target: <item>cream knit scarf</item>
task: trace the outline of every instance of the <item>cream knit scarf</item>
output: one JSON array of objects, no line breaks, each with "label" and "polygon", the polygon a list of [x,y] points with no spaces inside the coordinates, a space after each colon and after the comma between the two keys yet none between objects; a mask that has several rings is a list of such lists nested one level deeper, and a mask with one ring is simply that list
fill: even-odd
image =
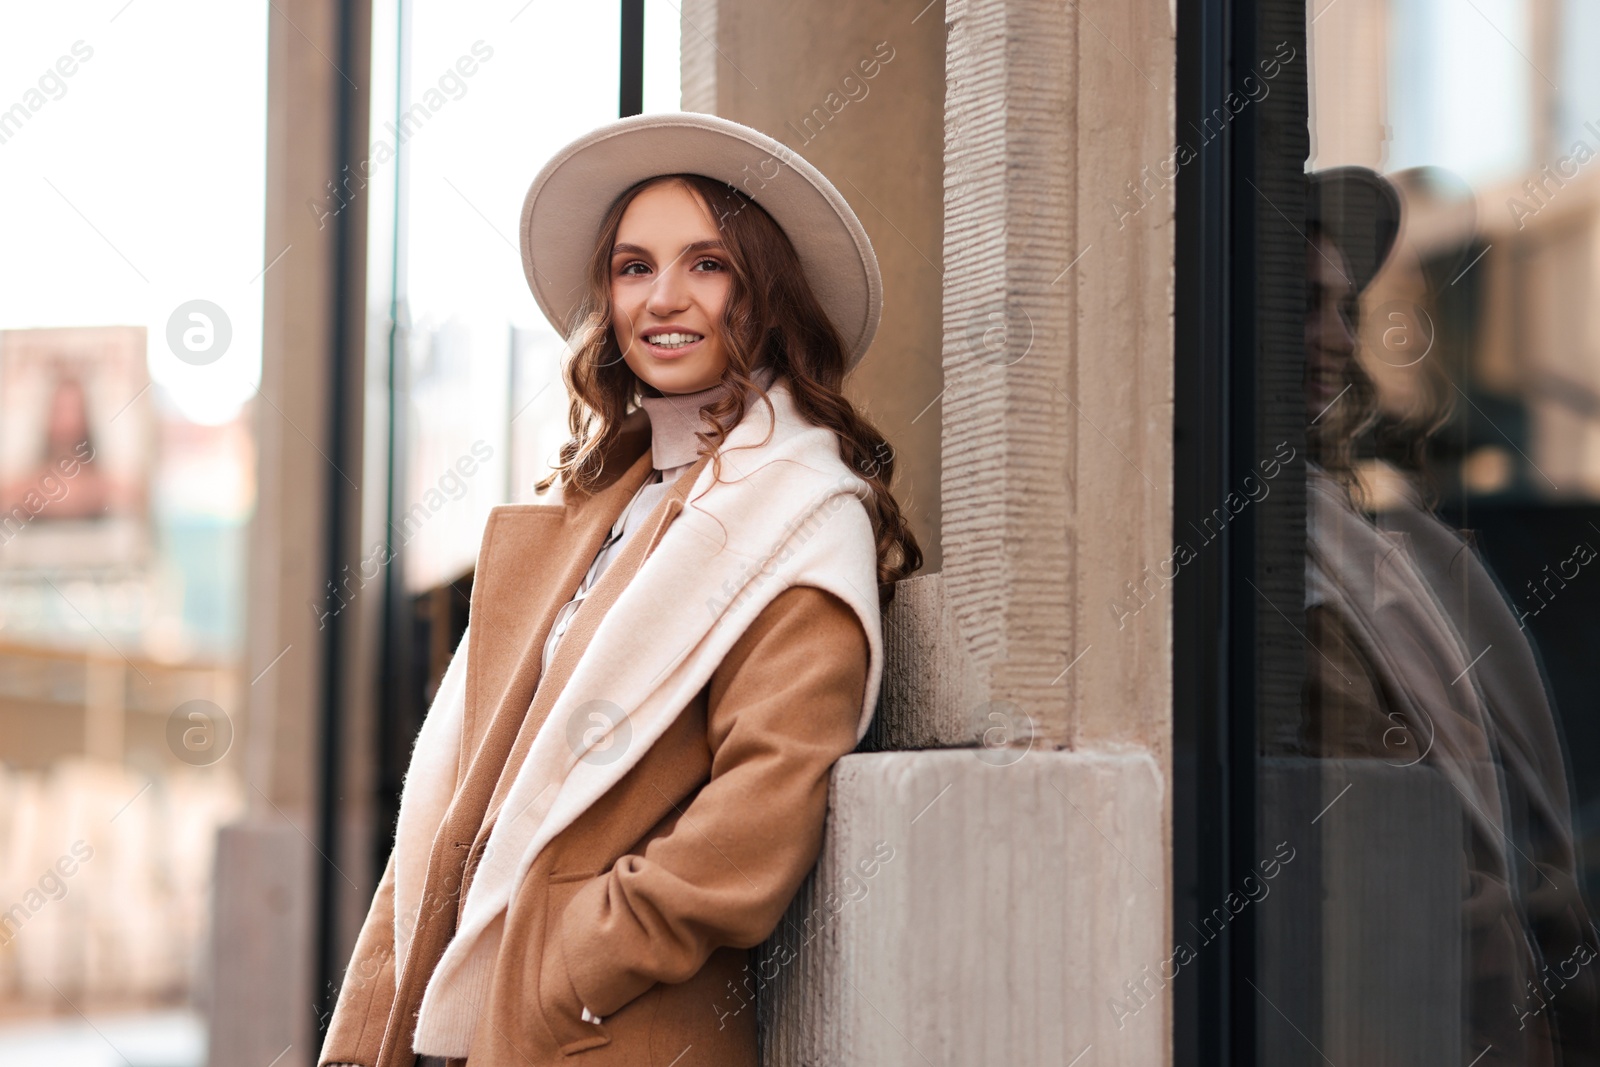
[{"label": "cream knit scarf", "polygon": [[[835,594],[858,613],[869,641],[869,670],[856,738],[864,736],[874,711],[883,668],[875,538],[864,503],[871,488],[842,461],[833,431],[806,423],[796,411],[784,377],[769,389],[776,420],[757,399],[722,446],[722,480],[713,486],[712,463],[706,464],[676,518],[605,616],[539,731],[510,788],[465,901],[462,921],[425,989],[413,1044],[417,1053],[465,1058],[488,999],[509,898],[543,847],[625,775],[705,685],[732,645],[779,592],[794,585],[815,586]],[[396,972],[404,968],[433,839],[451,799],[463,720],[467,638],[462,639],[416,742],[403,790],[396,843],[395,922]],[[576,708],[598,698],[622,707],[630,740],[622,757],[609,761],[588,761],[568,743],[568,723]]]}]

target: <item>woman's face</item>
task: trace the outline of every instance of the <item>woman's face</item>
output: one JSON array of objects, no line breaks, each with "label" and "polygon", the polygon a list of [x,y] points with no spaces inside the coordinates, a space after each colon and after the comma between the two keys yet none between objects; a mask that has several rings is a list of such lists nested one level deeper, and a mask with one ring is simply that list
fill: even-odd
[{"label": "woman's face", "polygon": [[626,362],[640,379],[666,394],[685,394],[709,388],[719,382],[728,361],[721,329],[732,280],[722,239],[710,213],[695,194],[673,181],[646,188],[631,201],[621,219],[611,259],[612,330]]},{"label": "woman's face", "polygon": [[1307,252],[1308,294],[1305,338],[1307,354],[1304,377],[1308,417],[1315,422],[1350,386],[1350,364],[1356,353],[1355,317],[1359,295],[1350,280],[1350,266],[1338,246],[1320,234],[1313,233]]}]

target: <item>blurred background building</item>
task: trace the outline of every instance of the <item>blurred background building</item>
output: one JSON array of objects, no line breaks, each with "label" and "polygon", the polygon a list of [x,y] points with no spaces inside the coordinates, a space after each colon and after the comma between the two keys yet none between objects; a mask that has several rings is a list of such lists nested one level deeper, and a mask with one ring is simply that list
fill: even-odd
[{"label": "blurred background building", "polygon": [[1310,9],[1310,170],[1357,164],[1386,174],[1402,194],[1404,221],[1396,251],[1361,297],[1360,363],[1376,385],[1380,418],[1359,444],[1362,482],[1376,511],[1393,502],[1398,471],[1415,471],[1451,523],[1470,532],[1540,654],[1569,751],[1586,890],[1600,892],[1600,777],[1589,772],[1600,752],[1600,701],[1593,684],[1594,594],[1572,552],[1600,544],[1600,330],[1593,298],[1600,253],[1600,118],[1600,76],[1588,53],[1600,30],[1600,10],[1576,0],[1495,0],[1464,6],[1437,0],[1343,0]]},{"label": "blurred background building", "polygon": [[[621,19],[616,5],[586,13],[519,4],[467,11],[434,4],[383,10],[361,46],[359,90],[338,62],[334,6],[273,13],[271,5],[126,5],[0,14],[0,66],[12,73],[0,126],[0,191],[11,206],[0,264],[0,952],[0,1062],[203,1063],[217,957],[212,935],[218,830],[254,807],[315,837],[314,812],[252,782],[247,737],[274,728],[252,719],[252,697],[272,670],[307,674],[312,642],[286,642],[258,663],[247,652],[263,613],[292,612],[307,634],[321,634],[354,603],[381,614],[392,576],[369,550],[381,543],[404,549],[397,587],[426,627],[439,588],[470,571],[482,520],[490,505],[520,498],[562,438],[565,399],[555,372],[559,341],[538,313],[496,219],[513,218],[532,172],[561,143],[618,113]],[[260,451],[263,418],[307,445],[326,428],[261,387],[268,272],[304,273],[341,215],[370,225],[371,403],[395,434],[378,429],[371,464],[334,475],[350,488],[395,477],[397,535],[374,540],[294,604],[265,605],[249,580],[260,463],[285,477],[285,507],[320,498],[323,472]],[[347,90],[372,136],[351,161],[285,196],[308,237],[266,250],[269,154],[269,53],[287,35]],[[643,91],[651,110],[678,109],[678,16],[663,5],[650,10]],[[306,124],[286,115],[285,137],[298,141]]]}]

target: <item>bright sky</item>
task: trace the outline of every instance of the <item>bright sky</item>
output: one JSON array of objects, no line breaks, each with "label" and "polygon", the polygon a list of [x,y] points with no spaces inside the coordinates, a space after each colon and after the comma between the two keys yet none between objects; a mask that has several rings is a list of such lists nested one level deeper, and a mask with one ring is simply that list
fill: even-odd
[{"label": "bright sky", "polygon": [[1423,165],[1445,166],[1476,186],[1511,176],[1530,166],[1532,148],[1527,120],[1532,79],[1540,77],[1528,58],[1532,51],[1529,0],[1393,0],[1390,10],[1391,45],[1389,119],[1392,141],[1387,170]]},{"label": "bright sky", "polygon": [[[486,5],[481,13],[438,2],[419,5],[413,24],[412,94],[414,99],[448,73],[478,40],[494,53],[466,83],[466,93],[449,101],[410,139],[412,199],[408,288],[417,320],[460,312],[482,312],[526,326],[544,323],[524,278],[516,240],[523,198],[535,173],[556,150],[589,130],[617,117],[619,4],[563,4],[548,0],[510,0]],[[645,111],[679,109],[678,14],[667,0],[650,0],[647,7]]]},{"label": "bright sky", "polygon": [[[259,379],[263,266],[278,250],[263,250],[267,3],[181,0],[99,0],[72,4],[7,4],[0,8],[0,111],[40,101],[29,94],[45,77],[44,104],[0,145],[0,202],[7,204],[0,236],[0,328],[119,324],[146,325],[156,395],[198,422],[231,419]],[[413,139],[412,289],[423,313],[442,315],[474,306],[525,325],[539,319],[514,252],[502,239],[514,235],[521,198],[538,166],[561,144],[617,114],[617,6],[507,0],[467,6],[428,0],[414,5],[413,93],[432,87],[478,40],[494,53]],[[166,349],[166,323],[176,307],[196,298],[220,304],[231,320],[234,340],[224,358],[205,367],[184,363]],[[653,111],[678,109],[678,16],[672,4],[654,0],[647,5],[646,108]],[[73,75],[57,78],[55,66],[64,55],[76,63]]]},{"label": "bright sky", "polygon": [[[234,414],[258,375],[261,323],[261,261],[264,154],[265,4],[207,3],[200,0],[138,0],[118,12],[125,0],[77,4],[8,4],[0,9],[0,112],[22,102],[63,56],[92,53],[0,147],[0,202],[7,204],[0,260],[0,328],[127,324],[149,327],[151,374],[196,421],[219,422]],[[234,340],[222,359],[204,368],[181,363],[162,344],[167,319],[178,305],[200,297],[222,305],[232,321]]]}]

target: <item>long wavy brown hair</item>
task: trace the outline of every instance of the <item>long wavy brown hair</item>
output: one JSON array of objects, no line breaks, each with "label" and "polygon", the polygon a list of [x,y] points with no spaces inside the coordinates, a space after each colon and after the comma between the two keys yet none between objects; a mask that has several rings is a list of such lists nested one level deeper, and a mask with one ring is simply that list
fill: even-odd
[{"label": "long wavy brown hair", "polygon": [[612,329],[611,256],[624,211],[643,190],[667,182],[679,183],[695,195],[719,224],[732,281],[721,327],[727,365],[721,381],[730,388],[703,411],[713,430],[695,433],[701,442],[700,455],[712,453],[713,480],[721,479],[720,445],[745,416],[750,390],[771,409],[767,394],[751,373],[764,364],[786,378],[795,407],[807,422],[834,431],[842,459],[872,488],[866,507],[875,533],[881,606],[893,600],[894,583],[922,568],[923,554],[891,489],[895,460],[893,449],[841,392],[847,359],[843,342],[807,282],[797,254],[782,228],[754,201],[724,182],[692,174],[673,174],[649,178],[626,191],[610,209],[601,226],[588,267],[586,295],[569,326],[571,354],[562,367],[568,393],[571,437],[561,448],[556,468],[536,485],[540,493],[559,479],[568,492],[591,493],[602,478],[603,458],[642,395],[661,395],[628,367]]},{"label": "long wavy brown hair", "polygon": [[[1366,505],[1365,495],[1357,473],[1356,446],[1359,440],[1378,420],[1378,394],[1374,382],[1361,365],[1358,351],[1352,351],[1340,368],[1346,389],[1320,416],[1308,421],[1306,432],[1309,456],[1330,476],[1353,506],[1359,509]],[[1352,292],[1338,297],[1342,312],[1354,336],[1360,337],[1360,301],[1358,293]],[[1306,302],[1308,310],[1316,308],[1328,295],[1321,293],[1309,269],[1306,281]],[[1315,221],[1307,227],[1308,258],[1315,253],[1318,239],[1331,238]],[[1306,348],[1309,360],[1311,342],[1308,334]]]}]

